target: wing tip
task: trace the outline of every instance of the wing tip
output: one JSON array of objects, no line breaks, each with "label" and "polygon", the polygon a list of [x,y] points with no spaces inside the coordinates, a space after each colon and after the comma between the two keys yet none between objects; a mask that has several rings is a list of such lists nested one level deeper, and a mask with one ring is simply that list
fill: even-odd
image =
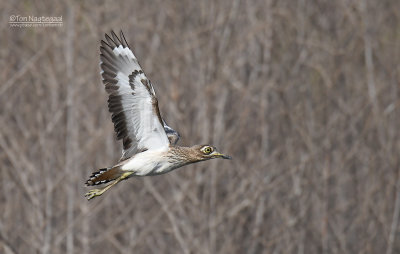
[{"label": "wing tip", "polygon": [[113,49],[117,47],[121,46],[125,48],[127,47],[130,48],[125,37],[123,32],[121,28],[120,31],[119,36],[113,31],[115,30],[111,30],[109,34],[107,33],[105,33],[104,38],[105,36],[105,40],[101,40],[102,47],[103,46],[107,46]]}]

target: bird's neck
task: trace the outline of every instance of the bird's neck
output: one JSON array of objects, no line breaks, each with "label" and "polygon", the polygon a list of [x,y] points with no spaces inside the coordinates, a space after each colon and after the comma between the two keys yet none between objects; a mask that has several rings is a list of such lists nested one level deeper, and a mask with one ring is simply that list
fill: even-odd
[{"label": "bird's neck", "polygon": [[201,161],[201,159],[195,149],[191,148],[192,147],[174,146],[170,146],[167,156],[169,161],[180,166],[182,166],[200,161]]}]

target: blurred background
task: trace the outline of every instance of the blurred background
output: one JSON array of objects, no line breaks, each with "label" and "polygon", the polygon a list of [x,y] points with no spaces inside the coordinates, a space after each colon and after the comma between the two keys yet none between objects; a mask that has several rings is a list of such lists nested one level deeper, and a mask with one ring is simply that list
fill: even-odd
[{"label": "blurred background", "polygon": [[[178,1],[166,0],[121,2],[88,0],[84,1],[1,1],[0,74],[0,253],[330,253],[400,253],[399,211],[400,207],[400,16],[400,2],[396,0],[325,1],[289,0]],[[134,178],[119,184],[101,197],[88,202],[83,195],[89,190],[83,184],[93,170],[115,164],[121,156],[121,144],[116,141],[107,105],[107,96],[99,74],[99,42],[111,29],[124,31],[127,40],[157,92],[162,115],[181,135],[180,145],[211,143],[234,157],[232,161],[217,160],[191,165],[161,176]],[[62,27],[10,28],[10,15],[62,16]]]}]

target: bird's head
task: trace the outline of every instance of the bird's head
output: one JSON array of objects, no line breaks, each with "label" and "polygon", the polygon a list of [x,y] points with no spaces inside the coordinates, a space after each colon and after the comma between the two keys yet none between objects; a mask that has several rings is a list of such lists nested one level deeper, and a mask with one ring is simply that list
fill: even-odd
[{"label": "bird's head", "polygon": [[231,159],[232,159],[232,157],[228,155],[218,152],[216,148],[214,146],[208,145],[196,145],[191,148],[196,152],[196,156],[201,160],[207,160],[216,158]]}]

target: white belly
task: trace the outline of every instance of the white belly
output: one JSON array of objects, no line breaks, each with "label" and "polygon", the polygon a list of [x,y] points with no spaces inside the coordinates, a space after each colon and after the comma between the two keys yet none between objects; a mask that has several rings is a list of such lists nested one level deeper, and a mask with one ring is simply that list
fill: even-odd
[{"label": "white belly", "polygon": [[161,174],[169,172],[173,169],[172,165],[168,161],[165,155],[168,151],[165,149],[161,149],[159,150],[149,150],[135,155],[126,162],[121,168],[123,170],[130,171],[134,172],[134,175],[140,176]]}]

